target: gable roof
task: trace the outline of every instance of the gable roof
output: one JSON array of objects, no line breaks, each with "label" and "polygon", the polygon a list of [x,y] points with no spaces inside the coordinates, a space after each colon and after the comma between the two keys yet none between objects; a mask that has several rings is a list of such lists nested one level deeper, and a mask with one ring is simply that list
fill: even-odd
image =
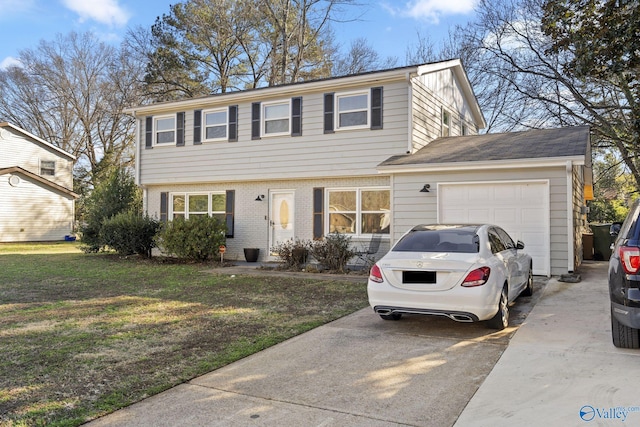
[{"label": "gable roof", "polygon": [[41,177],[18,166],[6,168],[0,168],[0,176],[8,174],[20,174],[38,182],[46,186],[55,191],[62,193],[75,199],[79,197],[79,195],[68,189],[53,182]]},{"label": "gable roof", "polygon": [[569,160],[579,163],[590,162],[590,126],[578,126],[553,129],[532,130],[528,131],[492,134],[438,138],[416,152],[412,154],[393,156],[380,164],[379,168],[384,170],[398,168],[402,169],[413,166],[438,166],[459,164],[473,162],[513,162],[538,160],[538,163],[551,159],[565,161]]},{"label": "gable roof", "polygon": [[13,130],[33,140],[38,144],[55,151],[61,155],[66,157],[72,160],[76,160],[76,157],[69,153],[38,137],[19,127],[8,122],[0,122],[0,128],[8,128]]},{"label": "gable roof", "polygon": [[127,108],[124,111],[137,117],[165,112],[171,112],[180,109],[192,109],[207,107],[218,98],[224,98],[226,102],[237,102],[255,99],[268,95],[285,96],[291,96],[298,95],[303,91],[338,90],[343,87],[371,82],[377,84],[381,84],[385,82],[403,80],[408,81],[412,77],[437,72],[447,69],[451,69],[460,84],[463,93],[469,104],[472,113],[479,127],[484,128],[486,123],[477,100],[460,59],[452,59],[425,64],[406,66],[383,70],[371,71],[356,74],[318,79],[275,86],[256,88],[238,91],[221,93],[175,101],[167,101]]}]

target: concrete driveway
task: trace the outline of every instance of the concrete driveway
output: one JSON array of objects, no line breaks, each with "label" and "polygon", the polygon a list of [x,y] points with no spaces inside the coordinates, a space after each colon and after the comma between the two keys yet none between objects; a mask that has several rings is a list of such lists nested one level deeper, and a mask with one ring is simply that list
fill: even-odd
[{"label": "concrete driveway", "polygon": [[537,279],[533,297],[520,298],[512,310],[512,327],[500,333],[489,329],[483,324],[457,323],[445,318],[406,316],[399,322],[382,320],[368,308],[306,333],[91,423],[91,426],[390,426],[452,426],[506,349],[511,338],[541,295],[547,279]]}]

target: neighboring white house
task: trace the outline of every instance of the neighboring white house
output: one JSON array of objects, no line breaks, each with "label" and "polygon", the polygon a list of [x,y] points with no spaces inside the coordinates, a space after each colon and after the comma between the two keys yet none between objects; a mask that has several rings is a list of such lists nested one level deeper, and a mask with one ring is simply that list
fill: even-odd
[{"label": "neighboring white house", "polygon": [[[135,107],[128,111],[138,119],[136,154],[136,181],[143,189],[144,210],[162,221],[202,214],[217,215],[229,226],[226,259],[242,258],[243,248],[260,248],[260,260],[271,259],[270,248],[287,239],[318,239],[333,231],[351,234],[353,243],[365,245],[375,235],[383,235],[380,255],[409,227],[418,223],[459,218],[436,215],[439,204],[434,201],[442,194],[465,210],[477,209],[466,201],[452,199],[450,191],[437,188],[441,178],[427,174],[428,164],[408,170],[389,161],[407,158],[424,159],[420,156],[435,140],[443,153],[457,148],[461,140],[480,138],[477,131],[485,127],[484,119],[460,60],[440,62],[348,76]],[[550,188],[540,194],[554,199],[548,215],[554,227],[544,231],[547,250],[539,255],[547,266],[536,270],[542,274],[558,274],[573,270],[581,260],[566,261],[579,251],[580,239],[571,237],[583,219],[572,217],[585,204],[581,197],[573,198],[582,188],[583,167],[590,164],[586,145],[581,154],[567,159],[560,153],[565,169],[575,171],[576,185],[564,185],[565,192],[557,191],[557,182],[540,169],[534,179]],[[452,183],[522,183],[525,178],[519,160],[511,161],[516,165],[490,177],[477,172],[475,163],[465,163],[467,173],[459,174]],[[418,192],[427,182],[431,185],[430,193]],[[421,188],[409,188],[411,179]],[[563,202],[567,211],[556,211]],[[507,226],[507,230],[514,234],[519,231]],[[547,156],[557,160],[553,150]],[[505,163],[501,158],[488,160]]]},{"label": "neighboring white house", "polygon": [[73,183],[72,169],[75,157],[34,135],[12,124],[4,122],[0,124],[0,242],[49,241],[62,240],[73,232],[74,214],[74,202],[78,196],[72,191]]}]

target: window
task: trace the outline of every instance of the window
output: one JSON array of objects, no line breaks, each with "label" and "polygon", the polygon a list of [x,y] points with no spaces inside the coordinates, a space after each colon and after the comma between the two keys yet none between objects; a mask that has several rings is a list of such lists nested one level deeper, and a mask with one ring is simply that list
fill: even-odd
[{"label": "window", "polygon": [[263,104],[263,119],[262,134],[266,136],[281,135],[290,134],[290,104],[288,100],[284,102],[272,103],[267,103]]},{"label": "window", "polygon": [[207,215],[216,217],[225,222],[226,198],[226,193],[191,193],[181,194],[176,193],[171,195],[171,218],[176,218],[180,217],[187,218],[198,215]]},{"label": "window", "polygon": [[155,144],[167,144],[176,142],[176,120],[175,116],[163,116],[154,118]]},{"label": "window", "polygon": [[364,189],[336,189],[328,190],[328,233],[337,232],[356,235],[375,234],[388,234],[390,222],[390,190],[384,189],[362,188]]},{"label": "window", "polygon": [[41,159],[40,164],[40,175],[43,176],[55,176],[55,161],[42,161]]},{"label": "window", "polygon": [[336,103],[337,119],[336,128],[339,129],[368,127],[369,119],[369,92],[361,92],[359,93],[354,93],[339,95],[336,96]]},{"label": "window", "polygon": [[227,132],[228,120],[227,118],[228,112],[226,108],[221,110],[207,111],[203,112],[204,119],[203,130],[203,140],[206,141],[210,140],[227,139]]},{"label": "window", "polygon": [[494,229],[490,229],[488,232],[488,236],[491,248],[492,253],[498,253],[503,251],[506,250],[504,243],[502,241],[497,233]]},{"label": "window", "polygon": [[462,124],[461,127],[461,135],[464,136],[468,135],[468,129],[466,125],[467,124]]},{"label": "window", "polygon": [[446,137],[450,135],[450,116],[449,112],[443,109],[442,112],[442,137]]}]

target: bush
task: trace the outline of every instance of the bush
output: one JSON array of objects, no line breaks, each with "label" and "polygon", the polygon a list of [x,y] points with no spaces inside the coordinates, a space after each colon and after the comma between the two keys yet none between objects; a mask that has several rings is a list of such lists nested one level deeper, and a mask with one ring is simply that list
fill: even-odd
[{"label": "bush", "polygon": [[197,215],[185,220],[179,217],[170,222],[168,222],[161,232],[160,235],[162,249],[167,253],[183,259],[193,260],[202,262],[214,257],[219,253],[219,246],[225,244],[226,240],[226,226],[223,222],[216,218],[205,215]]},{"label": "bush", "polygon": [[351,247],[351,237],[347,235],[335,232],[325,236],[324,240],[314,242],[311,249],[311,254],[318,262],[329,270],[344,273],[348,261],[357,253]]},{"label": "bush", "polygon": [[122,212],[133,210],[141,213],[142,206],[140,189],[135,184],[134,178],[123,169],[116,169],[108,176],[106,180],[97,185],[90,195],[84,202],[86,210],[83,224],[80,228],[82,243],[81,249],[85,252],[98,252],[107,244],[101,240],[101,229],[105,221]]},{"label": "bush", "polygon": [[155,246],[155,237],[160,227],[160,223],[156,220],[147,216],[142,216],[134,211],[130,211],[117,214],[104,222],[100,231],[100,241],[122,255],[128,255],[137,254],[147,258],[151,257],[151,252]]},{"label": "bush", "polygon": [[280,243],[270,250],[274,253],[286,269],[299,269],[306,263],[312,245],[310,240],[290,240]]}]

